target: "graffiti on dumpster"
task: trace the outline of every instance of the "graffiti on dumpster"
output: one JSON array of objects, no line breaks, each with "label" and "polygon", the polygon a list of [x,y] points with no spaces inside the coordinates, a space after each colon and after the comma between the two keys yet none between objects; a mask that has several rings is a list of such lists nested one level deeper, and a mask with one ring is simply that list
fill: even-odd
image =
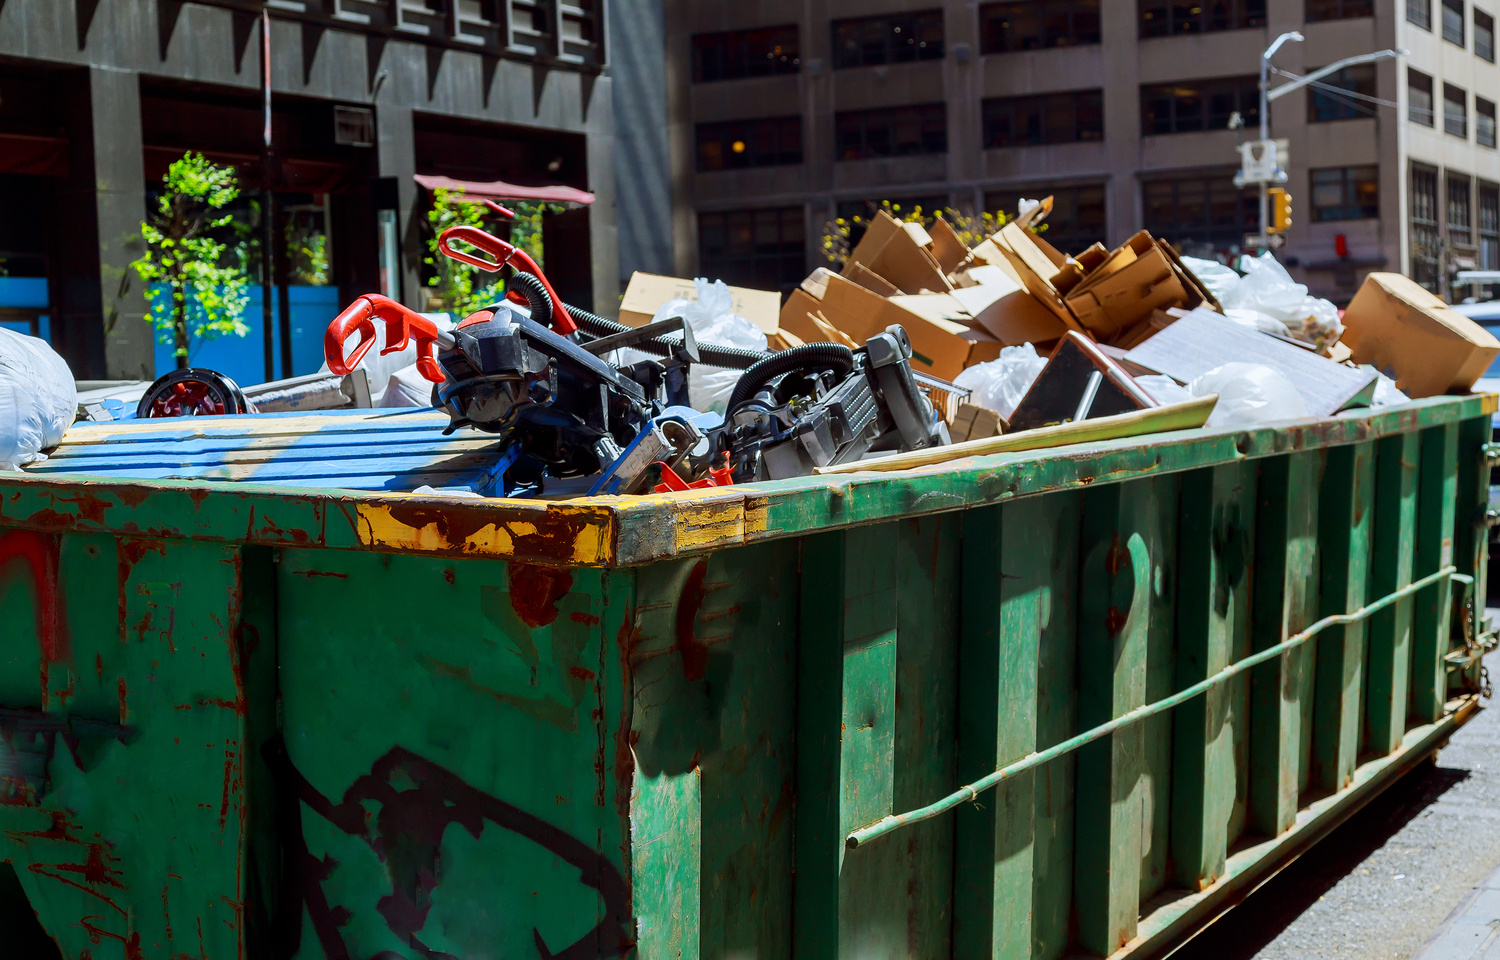
[{"label": "graffiti on dumpster", "polygon": [[[449,958],[423,944],[420,935],[426,923],[434,891],[441,881],[440,848],[445,831],[456,824],[477,839],[487,821],[537,844],[579,870],[581,883],[596,890],[604,906],[604,917],[579,940],[554,952],[533,928],[534,943],[540,960],[597,960],[624,955],[632,946],[625,879],[606,856],[562,829],[473,787],[452,771],[398,746],[376,761],[369,774],[357,778],[336,804],[311,785],[279,749],[271,756],[292,797],[345,833],[364,841],[388,866],[393,888],[376,906],[391,932],[426,958]],[[305,911],[328,960],[355,960],[340,930],[351,920],[347,909],[329,904],[322,885],[337,864],[314,856],[308,849],[299,812],[286,823],[289,867],[297,877],[295,916]],[[385,960],[387,953],[370,960]]]}]

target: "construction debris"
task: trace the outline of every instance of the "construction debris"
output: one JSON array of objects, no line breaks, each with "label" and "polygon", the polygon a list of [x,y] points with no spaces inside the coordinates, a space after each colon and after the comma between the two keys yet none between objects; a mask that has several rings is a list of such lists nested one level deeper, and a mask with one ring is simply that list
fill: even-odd
[{"label": "construction debris", "polygon": [[1468,391],[1500,353],[1500,341],[1478,324],[1444,304],[1440,299],[1403,275],[1388,273],[1370,273],[1345,313],[1343,342],[1350,348],[1355,362],[1367,363],[1393,377],[1401,391],[1413,398]]}]

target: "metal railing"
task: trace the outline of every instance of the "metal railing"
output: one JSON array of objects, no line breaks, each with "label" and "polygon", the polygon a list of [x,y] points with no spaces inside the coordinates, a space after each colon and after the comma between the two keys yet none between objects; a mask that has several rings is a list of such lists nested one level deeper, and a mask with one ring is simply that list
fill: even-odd
[{"label": "metal railing", "polygon": [[1174,708],[1255,667],[1302,645],[1329,627],[1356,623],[1421,590],[1445,580],[1455,580],[1472,587],[1472,578],[1458,573],[1456,566],[1448,565],[1349,613],[1332,615],[1321,619],[1285,640],[1241,660],[1169,697],[1135,708],[1116,718],[1070,738],[1044,750],[1033,752],[930,804],[908,812],[887,816],[872,824],[853,831],[846,836],[846,846],[852,849],[907,826],[934,818],[978,797],[1004,780],[1075,751],[1120,729]]}]

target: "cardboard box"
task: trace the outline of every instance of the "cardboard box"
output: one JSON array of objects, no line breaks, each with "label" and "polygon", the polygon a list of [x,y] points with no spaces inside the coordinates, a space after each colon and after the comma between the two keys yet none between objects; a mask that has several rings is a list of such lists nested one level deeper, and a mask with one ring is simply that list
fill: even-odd
[{"label": "cardboard box", "polygon": [[954,443],[1002,435],[1003,430],[1000,418],[996,412],[963,401],[959,406],[950,427],[950,437]]},{"label": "cardboard box", "polygon": [[1370,364],[1394,376],[1400,389],[1413,398],[1468,391],[1500,353],[1500,341],[1478,324],[1446,306],[1439,298],[1402,275],[1390,273],[1370,273],[1345,312],[1342,342],[1348,345],[1356,362]]},{"label": "cardboard box", "polygon": [[1101,339],[1108,339],[1150,317],[1154,310],[1189,304],[1189,293],[1171,260],[1149,233],[1142,231],[1114,251],[1102,265],[1085,277],[1066,294],[1065,302],[1082,325]]},{"label": "cardboard box", "polygon": [[1233,361],[1267,365],[1284,373],[1302,398],[1309,416],[1325,417],[1347,408],[1368,405],[1378,378],[1372,370],[1342,365],[1301,348],[1239,325],[1206,307],[1187,313],[1127,353],[1125,360],[1155,372],[1166,374],[1185,384],[1214,368]]},{"label": "cardboard box", "polygon": [[876,216],[849,257],[844,270],[845,275],[851,272],[853,265],[859,265],[881,276],[907,294],[918,294],[924,292],[946,292],[951,288],[945,274],[926,247],[932,241],[918,224],[904,224],[882,211]]},{"label": "cardboard box", "polygon": [[972,318],[972,324],[981,327],[1005,345],[1018,345],[1022,343],[1058,339],[1068,330],[1067,326],[1014,278],[1011,273],[998,267],[976,266],[967,271],[969,276],[980,281],[977,285],[956,289],[950,296],[959,302]]},{"label": "cardboard box", "polygon": [[846,267],[843,275],[847,278],[876,293],[888,297],[900,294],[901,290],[897,286],[863,265],[855,263]]},{"label": "cardboard box", "polygon": [[[620,323],[636,328],[650,322],[656,311],[664,304],[673,299],[697,300],[696,286],[693,280],[637,272],[633,274],[622,299],[618,318]],[[750,321],[768,335],[775,333],[779,326],[777,318],[781,309],[780,294],[775,291],[756,290],[732,286],[728,288],[733,300],[733,312]]]},{"label": "cardboard box", "polygon": [[1063,300],[1052,282],[1066,263],[1066,258],[1040,238],[1012,222],[991,238],[1003,253],[1022,285],[1067,328],[1082,332],[1083,328]]},{"label": "cardboard box", "polygon": [[[887,326],[898,323],[905,327],[913,347],[912,369],[951,381],[964,369],[971,344],[960,335],[965,329],[964,325],[938,319],[928,319],[892,300],[880,296],[840,276],[828,276],[825,294],[820,303],[821,312],[827,321],[861,345],[873,335],[883,332]],[[802,336],[801,331],[793,329],[794,334]]]},{"label": "cardboard box", "polygon": [[929,233],[932,243],[930,251],[942,271],[946,274],[953,273],[967,258],[970,251],[953,228],[942,216],[937,216]]}]

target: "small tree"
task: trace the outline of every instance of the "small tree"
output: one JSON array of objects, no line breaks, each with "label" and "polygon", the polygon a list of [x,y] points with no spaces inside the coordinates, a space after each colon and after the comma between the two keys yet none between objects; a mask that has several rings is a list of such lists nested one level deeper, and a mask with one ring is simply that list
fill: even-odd
[{"label": "small tree", "polygon": [[[187,368],[190,342],[231,334],[245,337],[249,328],[240,320],[248,299],[248,279],[240,267],[220,263],[229,246],[213,238],[209,232],[226,226],[232,218],[217,213],[240,196],[234,169],[213,164],[200,154],[189,152],[171,165],[163,180],[164,188],[153,217],[141,226],[146,253],[130,265],[148,285],[145,294],[150,314],[160,342],[173,345],[177,369]],[[149,284],[164,283],[169,287],[169,297],[153,296]]]}]

